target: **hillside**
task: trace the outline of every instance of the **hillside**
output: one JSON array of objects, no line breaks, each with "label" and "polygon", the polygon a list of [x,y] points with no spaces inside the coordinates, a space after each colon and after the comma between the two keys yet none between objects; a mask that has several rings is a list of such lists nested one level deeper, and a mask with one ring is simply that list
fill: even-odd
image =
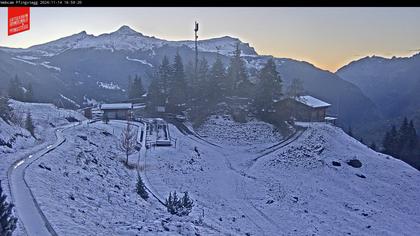
[{"label": "hillside", "polygon": [[[124,122],[112,122],[108,125],[98,122],[69,129],[63,132],[68,141],[58,148],[37,160],[29,169],[28,178],[43,211],[56,231],[62,234],[81,232],[88,235],[107,234],[176,235],[274,235],[280,232],[285,235],[331,234],[372,235],[414,235],[420,226],[419,187],[420,176],[418,171],[404,163],[391,157],[375,152],[345,134],[341,129],[325,124],[301,123],[302,130],[285,139],[277,133],[262,138],[258,131],[264,126],[268,131],[271,126],[256,122],[236,126],[231,120],[213,117],[204,123],[199,136],[182,134],[174,125],[169,127],[171,136],[177,140],[176,146],[155,148],[133,154],[129,159],[132,166],[139,162],[146,184],[161,201],[172,191],[188,191],[196,203],[189,217],[170,216],[153,196],[146,202],[138,197],[135,192],[136,171],[128,169],[122,163],[123,155],[116,147],[119,134],[124,126]],[[226,139],[231,134],[238,134],[242,140],[230,141]]]},{"label": "hillside", "polygon": [[[37,101],[48,102],[63,105],[70,108],[87,105],[88,101],[93,99],[99,102],[119,101],[126,98],[127,94],[128,78],[137,74],[141,76],[146,87],[150,84],[151,75],[161,62],[164,56],[168,56],[171,60],[178,51],[181,56],[185,65],[194,58],[193,41],[170,41],[144,35],[126,26],[122,27],[114,32],[96,36],[83,32],[49,42],[24,49],[12,48],[0,48],[0,58],[3,62],[0,66],[0,90],[6,91],[10,79],[17,75],[23,82],[24,88],[30,81],[34,89],[34,96]],[[376,107],[362,92],[359,88],[348,82],[344,81],[334,74],[320,69],[306,62],[285,58],[275,58],[277,69],[284,82],[284,90],[293,79],[298,78],[302,80],[307,93],[320,98],[332,104],[331,113],[340,116],[340,124],[344,127],[351,123],[355,126],[367,120],[376,120],[379,115]],[[253,47],[239,39],[227,36],[223,37],[203,40],[198,41],[199,57],[205,57],[211,66],[218,54],[226,67],[237,42],[239,43],[243,58],[249,71],[251,80],[255,82],[255,77],[257,72],[270,56],[259,55]],[[354,114],[354,109],[361,110],[358,114]]]},{"label": "hillside", "polygon": [[420,131],[420,122],[419,118],[420,110],[420,101],[417,96],[420,90],[420,53],[409,57],[394,57],[390,59],[375,56],[363,58],[352,62],[338,70],[336,74],[345,80],[350,82],[359,87],[368,98],[371,99],[382,115],[381,118],[357,127],[356,134],[362,137],[366,140],[381,143],[386,130],[390,128],[392,124],[399,125],[404,118],[413,119],[416,129]]}]

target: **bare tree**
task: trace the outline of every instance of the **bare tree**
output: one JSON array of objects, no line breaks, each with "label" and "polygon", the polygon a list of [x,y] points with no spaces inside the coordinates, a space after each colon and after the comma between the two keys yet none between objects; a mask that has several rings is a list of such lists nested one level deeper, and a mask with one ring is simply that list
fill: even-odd
[{"label": "bare tree", "polygon": [[126,164],[128,164],[128,156],[135,152],[136,138],[136,134],[129,121],[127,121],[127,125],[126,127],[121,134],[121,139],[118,147],[119,147],[120,150],[125,153],[126,157]]}]

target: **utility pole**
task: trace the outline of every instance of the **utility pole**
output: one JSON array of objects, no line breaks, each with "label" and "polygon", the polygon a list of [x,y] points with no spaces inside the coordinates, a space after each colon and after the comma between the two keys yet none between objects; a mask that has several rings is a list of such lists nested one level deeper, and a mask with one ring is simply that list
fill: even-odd
[{"label": "utility pole", "polygon": [[199,25],[197,21],[195,21],[195,29],[194,27],[195,35],[195,76],[197,79],[197,74],[198,58],[198,47],[197,43],[198,37],[197,32],[198,34]]}]

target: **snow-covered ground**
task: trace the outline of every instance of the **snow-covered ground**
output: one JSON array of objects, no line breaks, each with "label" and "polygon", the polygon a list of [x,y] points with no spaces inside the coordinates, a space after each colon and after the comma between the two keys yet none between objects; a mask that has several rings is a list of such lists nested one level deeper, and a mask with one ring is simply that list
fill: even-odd
[{"label": "snow-covered ground", "polygon": [[[260,121],[238,123],[223,117],[211,117],[197,132],[201,136],[185,135],[172,125],[168,125],[171,137],[176,140],[176,145],[143,149],[130,156],[130,166],[123,165],[124,155],[117,147],[120,134],[125,126],[124,122],[112,121],[108,124],[98,122],[79,126],[62,131],[66,141],[54,150],[41,157],[27,168],[26,179],[42,211],[58,235],[292,235],[416,235],[420,226],[420,173],[400,160],[373,151],[347,135],[339,128],[323,123],[298,123],[303,129],[284,139],[272,126]],[[148,201],[142,200],[135,192],[137,173],[137,166],[147,186],[161,200],[165,199],[171,191],[188,191],[194,202],[193,212],[187,217],[171,216],[151,193]],[[144,127],[138,122],[139,129]]]},{"label": "snow-covered ground", "polygon": [[[72,123],[68,120],[66,118],[72,117],[79,120],[83,120],[85,119],[81,114],[71,110],[60,109],[51,104],[33,103],[25,103],[13,100],[9,100],[10,104],[16,116],[20,119],[23,125],[27,112],[31,113],[33,122],[35,127],[35,135],[36,139],[25,129],[16,124],[6,122],[0,118],[0,139],[6,142],[8,144],[0,145],[0,180],[2,180],[2,186],[9,197],[8,200],[10,200],[10,196],[9,181],[7,176],[9,167],[14,163],[23,158],[27,157],[33,153],[47,147],[49,145],[55,140],[54,128]],[[17,231],[17,235],[22,235],[24,232],[21,223],[19,222]]]},{"label": "snow-covered ground", "polygon": [[235,146],[268,144],[277,142],[281,140],[282,138],[281,134],[271,125],[267,123],[256,120],[254,120],[244,123],[240,123],[233,121],[230,116],[211,116],[197,131],[198,134],[206,138],[210,141],[217,143],[232,145],[236,145]]},{"label": "snow-covered ground", "polygon": [[[186,235],[194,235],[196,231],[205,233],[210,231],[200,226],[195,226],[193,221],[198,220],[191,217],[181,218],[172,216],[164,209],[162,205],[151,196],[147,202],[141,199],[135,191],[136,187],[137,173],[136,169],[129,168],[122,163],[126,159],[117,146],[120,135],[125,126],[124,122],[111,121],[108,125],[99,122],[74,128],[64,131],[68,141],[54,151],[49,153],[40,159],[27,170],[27,179],[42,210],[58,235],[175,235],[179,233]],[[130,164],[135,165],[138,160],[138,152],[130,157]]]},{"label": "snow-covered ground", "polygon": [[[171,126],[171,135],[178,139],[176,148],[161,148],[150,151],[147,155],[146,172],[150,183],[159,194],[166,197],[170,190],[189,191],[197,204],[192,215],[200,215],[204,209],[204,222],[224,234],[243,235],[247,233],[256,235],[416,235],[420,226],[420,186],[416,183],[420,182],[420,175],[418,171],[404,163],[391,157],[377,153],[345,134],[341,129],[325,124],[310,124],[297,140],[276,151],[254,161],[256,152],[246,146],[241,147],[220,143],[221,148],[206,144],[197,138],[184,136]],[[358,159],[363,165],[359,168],[354,168],[346,163],[353,159]],[[224,130],[225,135],[232,130]]]}]

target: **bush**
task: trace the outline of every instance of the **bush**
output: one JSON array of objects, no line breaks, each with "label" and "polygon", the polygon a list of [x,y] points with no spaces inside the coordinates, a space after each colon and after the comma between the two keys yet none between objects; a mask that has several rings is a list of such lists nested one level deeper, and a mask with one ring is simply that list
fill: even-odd
[{"label": "bush", "polygon": [[184,192],[184,193],[183,197],[179,199],[177,195],[176,190],[173,194],[170,192],[169,196],[166,200],[165,204],[169,213],[174,214],[180,216],[184,216],[189,215],[192,209],[193,205],[193,200],[189,198],[188,192]]}]

